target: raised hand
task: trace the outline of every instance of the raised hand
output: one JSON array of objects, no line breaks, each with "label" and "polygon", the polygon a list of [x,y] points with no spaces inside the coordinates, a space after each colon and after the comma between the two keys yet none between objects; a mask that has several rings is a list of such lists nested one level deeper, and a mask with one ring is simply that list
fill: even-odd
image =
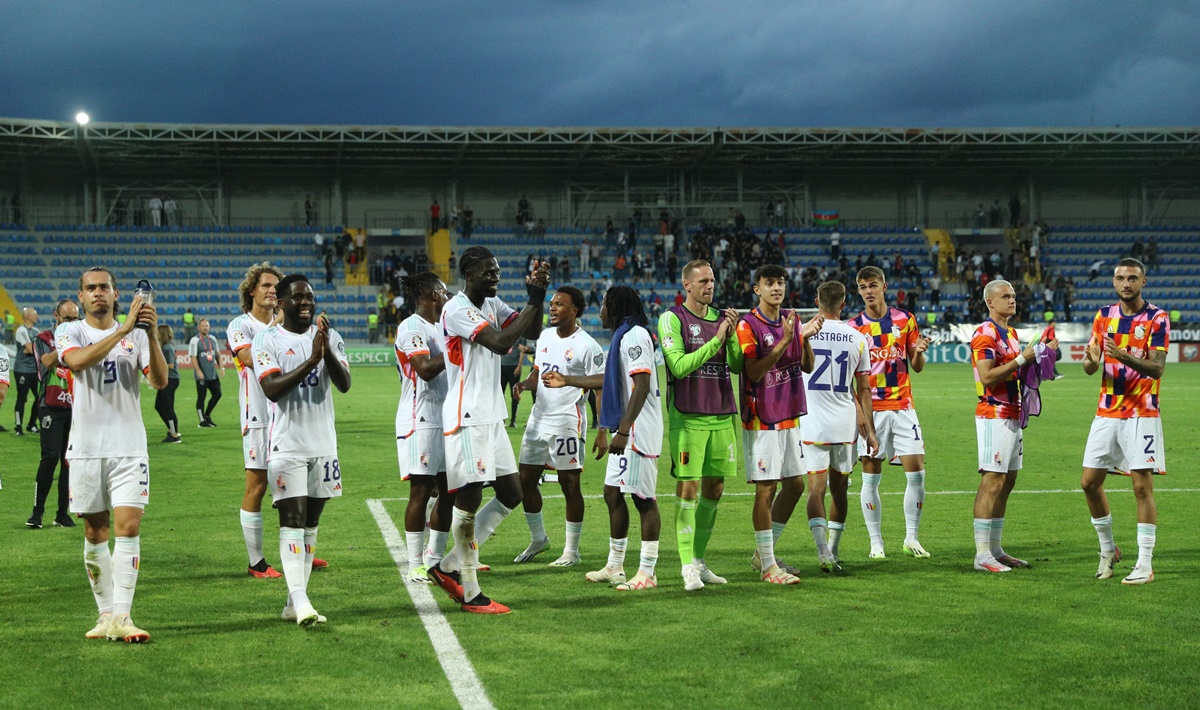
[{"label": "raised hand", "polygon": [[565,378],[560,372],[552,371],[548,371],[541,375],[541,378],[543,385],[548,388],[559,388],[567,386]]},{"label": "raised hand", "polygon": [[822,330],[825,319],[823,315],[818,314],[804,324],[802,331],[804,338],[808,339],[814,336]]},{"label": "raised hand", "polygon": [[913,354],[917,354],[926,352],[931,342],[930,338],[923,336],[919,336],[916,341],[916,343],[912,346],[911,350]]}]

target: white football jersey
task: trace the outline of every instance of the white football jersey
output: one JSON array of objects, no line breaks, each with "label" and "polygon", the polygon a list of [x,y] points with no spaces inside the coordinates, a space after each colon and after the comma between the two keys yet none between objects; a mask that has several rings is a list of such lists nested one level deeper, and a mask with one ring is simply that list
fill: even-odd
[{"label": "white football jersey", "polygon": [[396,417],[396,434],[398,438],[406,438],[418,429],[442,429],[442,410],[447,392],[447,376],[444,370],[428,383],[420,377],[410,363],[412,357],[419,355],[439,356],[444,353],[439,325],[427,321],[420,315],[414,314],[399,324],[394,343],[398,371],[402,387],[402,391]]},{"label": "white football jersey", "polygon": [[[140,403],[140,376],[149,369],[151,345],[146,331],[134,329],[113,348],[102,361],[76,374],[73,393],[72,422],[66,456],[71,459],[147,456],[147,441]],[[56,348],[60,361],[67,352],[95,344],[119,329],[118,323],[105,330],[94,329],[84,320],[62,323],[55,331]]]},{"label": "white football jersey", "polygon": [[813,373],[804,373],[804,380],[808,412],[801,420],[802,441],[811,444],[841,444],[855,442],[857,434],[857,417],[853,384],[856,374],[869,374],[871,369],[869,347],[865,336],[846,322],[826,319],[820,332],[809,340],[815,356]]},{"label": "white football jersey", "polygon": [[[270,406],[270,423],[268,433],[268,462],[277,458],[306,459],[337,456],[337,449],[332,384],[323,359],[299,385]],[[317,329],[314,324],[303,334],[295,334],[279,326],[267,328],[255,337],[253,347],[255,378],[260,381],[271,372],[289,373],[304,365],[312,352],[312,345]],[[330,328],[328,344],[342,365],[349,368],[343,340],[335,330]]]},{"label": "white football jersey", "polygon": [[10,384],[10,362],[7,348],[0,346],[0,384]]},{"label": "white football jersey", "polygon": [[539,377],[549,371],[561,372],[565,376],[590,376],[604,373],[604,353],[596,341],[580,326],[575,332],[565,338],[559,336],[556,327],[544,330],[537,341],[535,348],[534,364],[538,371],[537,398],[530,415],[528,428],[541,433],[574,432],[582,438],[588,429],[586,413],[586,396],[584,390],[576,387],[546,388]]},{"label": "white football jersey", "polygon": [[623,408],[628,406],[633,385],[633,375],[640,373],[648,373],[650,377],[650,391],[639,414],[630,430],[629,445],[636,452],[648,457],[657,457],[661,454],[664,431],[657,371],[655,366],[653,342],[648,330],[640,326],[634,326],[623,336],[619,354],[620,367],[627,374],[621,399]]},{"label": "white football jersey", "polygon": [[476,307],[462,291],[444,306],[441,317],[443,344],[445,356],[448,392],[443,407],[443,432],[452,433],[463,427],[503,422],[506,415],[500,383],[501,356],[474,342],[473,338],[487,325],[501,329],[517,317],[518,313],[498,298],[489,296],[481,307]]},{"label": "white football jersey", "polygon": [[234,356],[235,366],[239,375],[239,399],[240,421],[243,434],[250,429],[267,427],[269,415],[269,402],[266,398],[252,368],[245,367],[237,357],[239,351],[252,347],[254,338],[269,326],[269,323],[262,323],[248,313],[243,313],[232,320],[227,329],[227,339],[229,347]]}]

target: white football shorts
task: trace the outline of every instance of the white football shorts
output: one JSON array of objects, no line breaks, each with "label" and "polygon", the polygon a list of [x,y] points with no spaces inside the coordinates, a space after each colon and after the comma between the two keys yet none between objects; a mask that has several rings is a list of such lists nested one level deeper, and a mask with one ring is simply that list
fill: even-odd
[{"label": "white football shorts", "polygon": [[656,500],[656,494],[658,470],[658,459],[645,456],[627,448],[623,455],[609,454],[606,470],[605,485],[619,488],[622,493],[627,493],[646,500]]},{"label": "white football shorts", "polygon": [[411,476],[434,476],[439,472],[446,471],[445,458],[445,436],[440,428],[418,429],[405,438],[397,438],[397,449],[400,475],[402,480],[407,480]]},{"label": "white football shorts", "polygon": [[243,444],[244,466],[246,470],[267,470],[267,429],[263,427],[249,428],[243,435]]},{"label": "white football shorts", "polygon": [[1004,473],[1021,470],[1023,463],[1023,434],[1017,419],[992,419],[976,417],[978,460],[978,468],[980,472]]},{"label": "white football shorts", "polygon": [[546,433],[526,430],[522,442],[518,461],[522,465],[531,465],[542,466],[553,471],[574,471],[583,469],[585,441],[572,431],[553,433]]},{"label": "white football shorts", "polygon": [[472,483],[489,483],[501,476],[517,473],[517,466],[510,441],[502,421],[490,424],[461,427],[454,433],[444,435],[447,482],[448,492],[454,492]]},{"label": "white football shorts", "polygon": [[1085,450],[1083,466],[1087,468],[1105,469],[1111,472],[1126,474],[1136,470],[1148,470],[1157,475],[1166,475],[1165,450],[1161,421],[1159,417],[1136,417],[1120,419],[1097,416],[1092,423]]},{"label": "white football shorts", "polygon": [[774,481],[804,475],[807,468],[804,458],[804,450],[800,427],[775,430],[743,430],[743,452],[747,483]]},{"label": "white football shorts", "polygon": [[858,459],[856,442],[835,444],[804,444],[804,452],[808,473],[816,474],[825,473],[831,470],[844,474],[851,473]]},{"label": "white football shorts", "polygon": [[128,457],[70,459],[69,464],[70,500],[69,509],[72,514],[90,514],[103,512],[121,506],[143,508],[148,503],[149,487],[148,458],[144,456]]},{"label": "white football shorts", "polygon": [[301,459],[273,457],[268,463],[268,478],[272,496],[275,501],[302,496],[317,498],[333,498],[342,496],[342,478],[339,461],[336,456]]}]

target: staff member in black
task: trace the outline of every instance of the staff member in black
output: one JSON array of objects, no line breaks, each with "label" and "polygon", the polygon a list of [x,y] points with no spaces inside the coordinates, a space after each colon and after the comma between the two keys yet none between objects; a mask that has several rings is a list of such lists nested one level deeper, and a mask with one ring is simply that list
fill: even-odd
[{"label": "staff member in black", "polygon": [[[206,318],[201,318],[198,322],[199,333],[189,342],[189,352],[196,381],[197,403],[196,409],[199,420],[199,427],[216,427],[211,418],[211,413],[222,396],[220,375],[224,373],[225,365],[221,362],[218,340],[209,334],[210,324]],[[206,408],[205,403],[206,395],[211,395]]]},{"label": "staff member in black", "polygon": [[71,299],[62,299],[54,309],[55,327],[37,334],[33,342],[37,366],[38,388],[42,394],[34,407],[40,426],[41,457],[35,480],[35,502],[31,516],[26,522],[27,527],[35,529],[41,528],[47,498],[54,483],[54,470],[59,468],[57,508],[54,524],[67,528],[76,526],[69,513],[69,468],[65,457],[72,420],[73,373],[59,361],[53,332],[59,324],[79,320],[79,306]]},{"label": "staff member in black", "polygon": [[165,361],[167,365],[168,378],[166,387],[157,391],[155,402],[155,409],[167,427],[167,435],[161,443],[180,443],[182,439],[178,427],[178,420],[175,410],[175,393],[180,383],[180,377],[177,366],[173,337],[175,331],[168,325],[160,323],[157,327],[159,345],[162,349]]}]

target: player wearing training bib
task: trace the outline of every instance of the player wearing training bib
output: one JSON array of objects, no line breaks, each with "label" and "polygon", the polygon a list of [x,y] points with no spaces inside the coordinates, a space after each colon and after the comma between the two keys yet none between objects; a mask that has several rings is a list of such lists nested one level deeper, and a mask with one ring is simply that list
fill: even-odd
[{"label": "player wearing training bib", "polygon": [[[808,400],[808,412],[801,422],[809,483],[808,524],[816,545],[820,569],[827,572],[840,569],[839,544],[846,522],[848,481],[857,457],[858,439],[865,440],[868,456],[878,454],[878,442],[874,429],[871,392],[868,380],[871,369],[869,350],[865,336],[847,322],[838,320],[845,306],[845,285],[838,281],[829,281],[818,286],[817,299],[824,326],[809,340],[816,360],[813,371],[805,376],[805,387]],[[827,488],[832,496],[827,517],[824,495]]]},{"label": "player wearing training bib", "polygon": [[[5,347],[0,346],[0,405],[3,404],[7,391],[10,385],[10,361],[8,353]],[[0,489],[2,489],[2,484],[0,484]]]},{"label": "player wearing training bib", "polygon": [[682,270],[683,288],[687,295],[683,305],[671,308],[659,318],[659,337],[667,367],[669,436],[672,459],[671,475],[677,479],[676,535],[686,591],[700,590],[706,584],[724,584],[726,580],[707,569],[704,558],[713,529],[725,478],[736,475],[736,405],[729,373],[741,373],[742,357],[735,333],[738,314],[733,308],[723,312],[711,307],[715,283],[712,267],[703,260],[690,261]]},{"label": "player wearing training bib", "polygon": [[549,566],[570,567],[579,561],[579,540],[583,526],[584,504],[580,483],[585,453],[585,436],[588,429],[585,405],[588,392],[578,387],[549,388],[542,384],[540,375],[557,373],[567,377],[594,377],[603,375],[605,363],[603,350],[578,322],[586,303],[585,296],[577,287],[563,286],[550,298],[549,322],[554,328],[542,332],[534,348],[534,364],[528,379],[514,385],[514,396],[519,397],[523,390],[537,393],[521,445],[519,467],[526,521],[530,529],[531,541],[526,550],[516,557],[515,563],[528,562],[551,545],[542,519],[542,498],[538,485],[545,470],[555,471],[566,502],[566,528],[563,554]]},{"label": "player wearing training bib", "polygon": [[[458,265],[466,287],[443,307],[441,320],[445,351],[448,392],[443,408],[442,422],[445,440],[448,491],[455,493],[452,528],[456,548],[429,570],[429,577],[467,612],[490,614],[509,613],[509,608],[484,596],[478,582],[478,542],[485,541],[513,508],[521,502],[521,489],[516,475],[517,465],[504,423],[505,412],[500,383],[500,357],[515,345],[520,337],[536,338],[541,332],[545,295],[549,282],[549,264],[538,264],[527,285],[529,304],[519,313],[496,297],[500,275],[499,261],[484,247],[470,247],[461,253]],[[480,510],[483,484],[492,482],[496,497]]]},{"label": "player wearing training bib", "polygon": [[[284,274],[268,262],[251,265],[238,288],[242,314],[234,318],[227,327],[226,337],[239,378],[239,419],[246,484],[239,516],[248,558],[247,575],[256,578],[278,578],[284,576],[266,562],[263,550],[263,517],[261,511],[262,501],[268,487],[267,474],[267,429],[270,417],[268,402],[255,375],[252,345],[255,337],[269,327],[278,324],[275,313],[277,307],[276,286]],[[324,560],[314,558],[313,565],[318,568],[328,566]]]},{"label": "player wearing training bib", "polygon": [[[598,460],[608,455],[604,487],[604,495],[610,517],[610,540],[608,561],[604,567],[585,574],[587,581],[614,584],[617,591],[643,591],[657,586],[656,568],[662,520],[657,505],[657,463],[662,450],[663,424],[653,351],[654,347],[640,295],[629,286],[615,286],[608,290],[601,305],[600,318],[603,326],[613,331],[603,373],[582,377],[565,377],[556,372],[544,373],[542,382],[550,388],[568,386],[601,390],[600,421],[595,447]],[[628,540],[629,514],[625,496],[629,493],[639,514],[642,541],[637,574],[627,580],[623,569]]]},{"label": "player wearing training bib", "polygon": [[856,279],[859,293],[865,304],[865,310],[849,323],[866,337],[872,365],[869,380],[872,395],[873,423],[880,447],[874,456],[865,451],[866,440],[859,438],[858,452],[863,464],[863,481],[860,493],[860,504],[870,539],[870,558],[881,559],[886,556],[883,542],[881,503],[879,492],[883,460],[900,464],[905,472],[906,484],[903,506],[906,532],[902,550],[915,558],[931,557],[918,540],[918,536],[925,496],[925,472],[924,449],[920,426],[912,401],[909,370],[919,373],[923,370],[929,339],[919,335],[916,319],[907,311],[889,307],[886,300],[887,284],[882,271],[873,265],[859,270]]},{"label": "player wearing training bib", "polygon": [[1113,284],[1120,302],[1100,308],[1095,317],[1083,367],[1088,376],[1103,368],[1097,414],[1091,426],[1084,456],[1081,483],[1100,543],[1100,563],[1096,578],[1109,579],[1121,555],[1113,539],[1111,513],[1103,485],[1108,472],[1125,472],[1131,476],[1137,505],[1137,541],[1139,553],[1134,569],[1121,581],[1129,586],[1153,582],[1152,558],[1156,539],[1157,511],[1153,491],[1152,474],[1166,474],[1165,451],[1159,407],[1159,390],[1169,344],[1169,319],[1165,312],[1145,301],[1141,294],[1146,282],[1145,266],[1134,258],[1121,259],[1114,270]]},{"label": "player wearing training bib", "polygon": [[[1016,567],[1029,567],[1028,562],[1009,555],[1002,548],[1002,535],[1007,501],[1023,463],[1023,438],[1020,424],[1021,396],[1018,369],[1036,356],[1032,343],[1022,352],[1015,328],[1009,327],[1009,321],[1016,312],[1017,304],[1014,290],[1006,280],[992,280],[982,291],[991,316],[975,330],[971,343],[971,354],[979,403],[975,410],[980,481],[974,505],[974,530],[976,549],[974,568],[981,571],[1007,572]],[[1051,350],[1058,347],[1056,339],[1046,344]]]},{"label": "player wearing training bib", "polygon": [[[406,302],[415,305],[415,313],[399,324],[394,344],[401,391],[395,423],[400,477],[410,483],[410,493],[405,515],[405,531],[409,563],[408,580],[429,585],[427,567],[442,559],[451,521],[453,497],[447,490],[442,413],[448,387],[439,318],[449,295],[442,280],[431,271],[401,278],[400,285]],[[428,520],[429,548],[425,549],[424,537],[429,501],[436,496],[438,500]]]},{"label": "player wearing training bib", "polygon": [[252,346],[255,376],[271,404],[267,444],[267,474],[280,521],[280,559],[289,593],[282,617],[304,626],[325,621],[312,605],[307,592],[309,577],[312,569],[321,513],[329,499],[342,495],[342,472],[338,458],[332,386],[345,394],[352,384],[342,336],[330,328],[323,313],[314,319],[316,307],[315,295],[305,275],[291,274],[276,284],[277,303],[283,315],[281,324],[267,328],[256,336]]},{"label": "player wearing training bib", "polygon": [[[786,295],[787,273],[782,266],[771,264],[758,268],[753,276],[753,289],[758,297],[758,305],[737,322],[736,337],[745,363],[741,380],[741,418],[743,425],[743,449],[747,482],[755,485],[755,498],[752,510],[755,550],[751,565],[760,570],[762,582],[792,586],[800,582],[799,577],[778,563],[775,556],[776,529],[781,533],[804,487],[805,466],[799,418],[807,412],[803,374],[813,368],[813,352],[808,340],[820,331],[823,320],[818,316],[803,327],[794,311],[780,309]],[[774,497],[781,480],[789,495],[780,494],[784,506]]]},{"label": "player wearing training bib", "polygon": [[[161,350],[150,334],[156,333],[157,315],[152,305],[144,304],[140,294],[134,296],[124,323],[119,325],[114,316],[119,295],[111,273],[99,266],[82,274],[78,295],[85,320],[63,323],[56,329],[55,342],[59,360],[74,374],[71,429],[67,449],[70,484],[70,511],[85,519],[84,562],[100,615],[95,626],[84,636],[137,643],[149,640],[149,634],[136,626],[130,616],[140,563],[140,522],[149,497],[149,473],[146,435],[140,405],[140,374],[144,374],[153,389],[163,389],[167,383],[167,367]],[[116,536],[111,554],[108,545],[111,507],[112,531]]]}]

